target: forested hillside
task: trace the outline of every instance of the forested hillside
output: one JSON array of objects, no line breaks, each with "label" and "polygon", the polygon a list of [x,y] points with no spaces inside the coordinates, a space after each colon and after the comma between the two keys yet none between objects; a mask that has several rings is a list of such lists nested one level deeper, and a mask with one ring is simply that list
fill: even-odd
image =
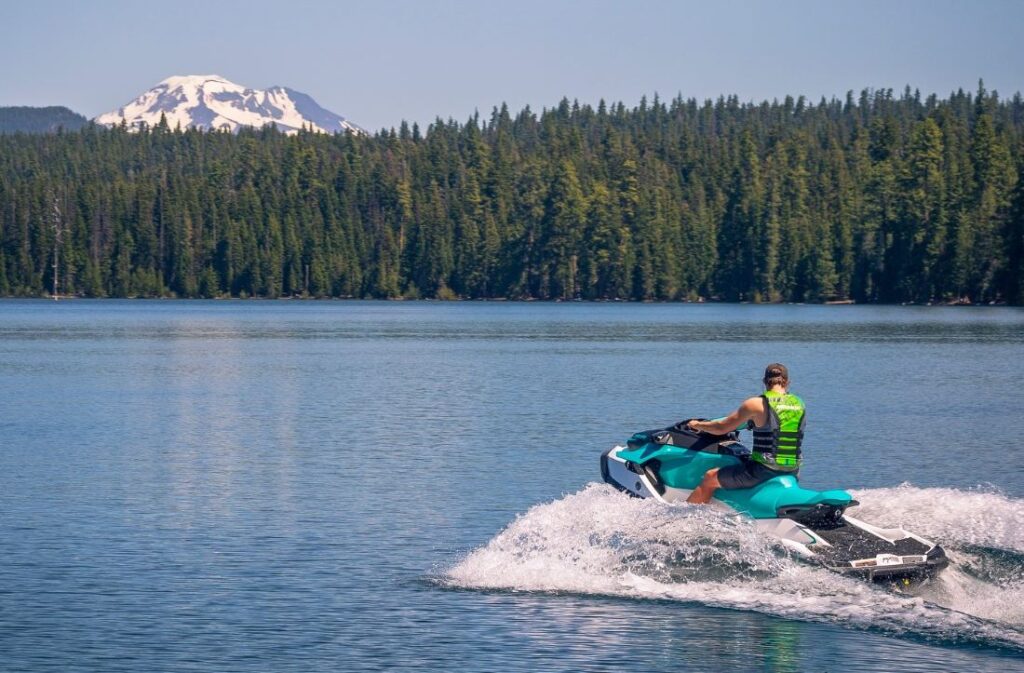
[{"label": "forested hillside", "polygon": [[813,104],[802,99],[743,105],[737,99],[642,101],[638,107],[562,104],[540,113],[502,109],[463,124],[439,120],[423,132],[414,126],[362,136],[303,133],[289,137],[270,129],[239,133],[176,131],[163,125],[141,133],[90,126],[70,134],[0,136],[0,295],[37,295],[51,291],[56,256],[60,293],[90,296],[260,296],[581,298],[586,299],[804,301],[851,299],[862,302],[993,301],[1021,303],[1024,266],[1024,105],[1019,94],[1007,102],[981,89],[940,99],[881,90]]},{"label": "forested hillside", "polygon": [[22,107],[0,107],[0,134],[19,133],[53,133],[61,129],[68,130],[77,130],[88,124],[88,120],[84,117],[65,107],[60,106],[42,107]]}]

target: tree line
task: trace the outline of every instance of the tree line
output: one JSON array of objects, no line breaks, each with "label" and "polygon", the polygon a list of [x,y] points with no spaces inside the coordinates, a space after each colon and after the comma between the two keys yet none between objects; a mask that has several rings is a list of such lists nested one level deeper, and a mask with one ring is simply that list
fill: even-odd
[{"label": "tree line", "polygon": [[752,104],[727,96],[713,101],[644,99],[636,106],[563,102],[538,114],[527,107],[513,115],[505,105],[461,123],[438,119],[424,131],[412,124],[364,135],[282,134],[272,128],[231,133],[170,129],[165,122],[139,132],[93,125],[51,135],[0,135],[0,296],[32,296],[52,292],[93,297],[266,297],[455,298],[907,302],[1024,302],[1024,104],[1019,93],[1007,101],[980,85],[975,93],[956,92],[943,100],[911,91],[869,90],[813,104],[802,97]]}]

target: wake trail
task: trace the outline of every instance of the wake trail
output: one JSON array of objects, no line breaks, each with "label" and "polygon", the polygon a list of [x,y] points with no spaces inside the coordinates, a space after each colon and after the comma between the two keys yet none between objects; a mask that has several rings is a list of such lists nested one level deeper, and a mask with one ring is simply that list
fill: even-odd
[{"label": "wake trail", "polygon": [[916,488],[907,484],[896,488],[859,490],[853,494],[863,505],[850,513],[874,524],[899,525],[939,542],[947,550],[952,566],[914,595],[899,594],[795,560],[775,539],[757,530],[747,518],[704,508],[629,498],[605,484],[592,484],[578,492],[527,510],[483,547],[474,550],[445,571],[441,582],[459,588],[573,593],[667,600],[758,612],[787,618],[825,622],[945,643],[970,643],[1024,651],[1024,502],[995,492]]}]

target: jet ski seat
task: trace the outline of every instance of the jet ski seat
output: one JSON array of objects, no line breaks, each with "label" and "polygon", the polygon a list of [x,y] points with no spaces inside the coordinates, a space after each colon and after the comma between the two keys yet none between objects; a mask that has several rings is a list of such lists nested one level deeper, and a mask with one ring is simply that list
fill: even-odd
[{"label": "jet ski seat", "polygon": [[820,491],[801,487],[794,475],[780,475],[747,490],[717,490],[715,497],[729,504],[740,511],[745,511],[755,518],[771,518],[782,517],[794,519],[820,521],[826,524],[829,520],[841,518],[843,512],[847,507],[857,504],[849,493],[839,489]]}]

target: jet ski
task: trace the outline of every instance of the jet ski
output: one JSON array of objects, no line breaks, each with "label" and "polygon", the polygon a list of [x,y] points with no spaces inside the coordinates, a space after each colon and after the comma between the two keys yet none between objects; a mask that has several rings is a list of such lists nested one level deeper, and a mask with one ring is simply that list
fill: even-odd
[{"label": "jet ski", "polygon": [[[717,490],[710,505],[751,517],[756,527],[779,539],[784,546],[801,558],[839,573],[872,581],[892,583],[899,588],[915,586],[935,576],[949,565],[946,553],[938,544],[900,528],[882,528],[849,516],[845,510],[858,504],[846,490],[817,491],[801,487],[794,475],[783,474],[749,489]],[[750,454],[750,450],[739,442],[739,434],[715,435],[694,431],[683,421],[669,428],[635,433],[624,446],[616,446],[601,454],[601,471],[604,481],[633,496],[653,499],[665,503],[682,503],[700,482],[707,470],[736,464]]]}]

